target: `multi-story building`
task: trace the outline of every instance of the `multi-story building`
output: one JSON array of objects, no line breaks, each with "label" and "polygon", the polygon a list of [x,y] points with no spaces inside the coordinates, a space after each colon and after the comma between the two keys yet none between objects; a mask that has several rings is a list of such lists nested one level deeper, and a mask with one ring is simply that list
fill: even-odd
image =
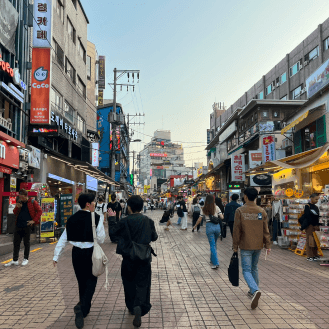
[{"label": "multi-story building", "polygon": [[[258,164],[264,163],[272,159],[276,159],[310,150],[325,145],[327,139],[325,127],[329,119],[326,114],[327,106],[324,100],[314,102],[315,98],[325,93],[326,66],[329,72],[329,51],[329,18],[313,32],[248,90],[218,118],[218,129],[215,136],[208,144],[208,164],[211,171],[208,176],[216,176],[220,183],[221,190],[226,191],[232,186],[243,187],[244,183],[249,183],[242,173]],[[232,156],[239,157],[238,162],[242,162],[242,169],[236,170],[231,160]],[[270,151],[266,141],[267,136],[271,136],[272,146]],[[286,129],[285,124],[293,122],[291,118],[298,120]],[[253,161],[250,151],[255,155],[254,160],[258,155],[258,161]],[[297,113],[301,111],[304,116],[299,118]],[[240,178],[235,182],[234,177]],[[317,77],[315,72],[319,72]]]},{"label": "multi-story building", "polygon": [[[156,177],[159,183],[157,187],[160,187],[164,179],[168,179],[171,175],[184,175],[191,174],[191,169],[185,167],[184,154],[183,146],[179,143],[175,143],[171,141],[171,132],[167,130],[157,130],[154,132],[154,136],[139,154],[139,182],[145,186],[151,185],[151,176],[153,179],[152,183]],[[154,182],[151,187],[154,191]]]}]

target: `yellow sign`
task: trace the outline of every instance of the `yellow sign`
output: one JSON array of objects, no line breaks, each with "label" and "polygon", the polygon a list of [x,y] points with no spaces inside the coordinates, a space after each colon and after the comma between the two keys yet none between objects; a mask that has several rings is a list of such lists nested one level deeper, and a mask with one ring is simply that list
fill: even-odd
[{"label": "yellow sign", "polygon": [[293,189],[289,188],[285,191],[285,193],[288,197],[292,197],[294,194],[294,193]]},{"label": "yellow sign", "polygon": [[40,233],[41,238],[48,237],[54,237],[55,212],[55,199],[53,198],[42,198],[41,201],[41,207],[42,211],[41,222],[40,228],[41,234]]},{"label": "yellow sign", "polygon": [[283,129],[281,131],[281,135],[282,135],[294,127],[302,121],[308,116],[309,112],[308,110],[307,112],[306,112],[298,118],[292,122]]},{"label": "yellow sign", "polygon": [[202,166],[198,169],[197,170],[197,175],[198,177],[202,175],[203,173],[203,167]]},{"label": "yellow sign", "polygon": [[298,198],[302,197],[304,193],[303,190],[299,189],[297,190],[295,190],[294,194],[296,198]]}]

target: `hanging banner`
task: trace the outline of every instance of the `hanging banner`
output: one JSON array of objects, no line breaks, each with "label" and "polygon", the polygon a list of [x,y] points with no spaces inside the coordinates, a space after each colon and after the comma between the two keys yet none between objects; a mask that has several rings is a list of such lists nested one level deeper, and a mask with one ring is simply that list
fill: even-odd
[{"label": "hanging banner", "polygon": [[238,154],[236,155],[232,154],[231,157],[231,164],[232,168],[231,173],[231,181],[233,182],[237,182],[241,181],[241,182],[245,180],[245,175],[243,174],[245,170],[245,159],[244,154]]},{"label": "hanging banner", "polygon": [[41,217],[40,234],[41,238],[52,237],[54,237],[55,215],[55,199],[53,198],[42,198],[41,201],[41,205],[42,213]]},{"label": "hanging banner", "polygon": [[264,136],[263,138],[262,136],[263,154],[263,161],[264,163],[270,161],[276,160],[275,140],[276,139],[272,136]]},{"label": "hanging banner", "polygon": [[34,9],[33,32],[33,47],[42,48],[51,48],[52,36],[51,30],[52,24],[52,0],[34,0]]},{"label": "hanging banner", "polygon": [[99,143],[94,143],[90,144],[92,145],[92,166],[97,167],[99,166]]},{"label": "hanging banner", "polygon": [[18,13],[12,4],[7,0],[0,0],[0,43],[10,52],[16,56],[15,47],[15,40],[16,32],[18,21]]},{"label": "hanging banner", "polygon": [[255,168],[260,165],[261,165],[262,161],[262,152],[261,150],[257,150],[255,151],[249,151],[249,169]]},{"label": "hanging banner", "polygon": [[102,106],[104,105],[103,100],[103,91],[104,90],[100,89],[98,91],[98,106]]},{"label": "hanging banner", "polygon": [[105,89],[105,56],[99,56],[99,71],[98,88],[101,89]]},{"label": "hanging banner", "polygon": [[50,108],[50,65],[51,67],[50,49],[42,48],[33,48],[32,53],[32,72],[31,95],[31,100],[30,123],[33,124],[50,124],[51,113]]}]

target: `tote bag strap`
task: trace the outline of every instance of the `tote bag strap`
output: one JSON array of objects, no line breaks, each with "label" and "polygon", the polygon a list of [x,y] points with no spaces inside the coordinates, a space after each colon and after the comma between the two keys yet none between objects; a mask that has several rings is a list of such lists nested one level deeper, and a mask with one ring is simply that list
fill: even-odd
[{"label": "tote bag strap", "polygon": [[93,212],[91,212],[92,224],[93,235],[94,243],[97,243],[96,225],[95,222],[95,213]]},{"label": "tote bag strap", "polygon": [[125,225],[127,232],[129,240],[132,242],[131,235],[130,234],[130,230],[129,229],[127,219],[125,222]]}]

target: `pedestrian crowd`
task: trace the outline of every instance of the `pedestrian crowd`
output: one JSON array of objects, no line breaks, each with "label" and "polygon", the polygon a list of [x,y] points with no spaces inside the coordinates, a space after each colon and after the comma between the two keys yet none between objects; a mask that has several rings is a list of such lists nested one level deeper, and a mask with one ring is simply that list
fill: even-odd
[{"label": "pedestrian crowd", "polygon": [[[166,232],[173,228],[172,219],[176,210],[178,217],[176,225],[180,225],[180,229],[186,232],[188,228],[188,211],[192,217],[192,233],[197,234],[205,225],[205,232],[209,242],[210,254],[210,266],[214,271],[220,267],[217,249],[217,241],[226,237],[226,229],[228,225],[233,240],[232,247],[233,254],[232,259],[237,257],[238,250],[240,249],[242,272],[249,289],[247,294],[251,299],[251,309],[256,309],[261,295],[259,286],[258,263],[262,249],[266,248],[266,255],[270,252],[271,241],[266,211],[256,204],[258,193],[256,189],[251,187],[244,189],[243,200],[239,203],[240,195],[233,194],[229,203],[224,206],[222,199],[211,194],[205,196],[197,195],[188,206],[183,196],[178,196],[176,200],[169,200],[165,203],[152,200],[143,200],[140,196],[134,195],[127,200],[118,200],[116,194],[111,195],[108,205],[102,195],[95,201],[95,195],[86,193],[79,196],[78,201],[79,206],[69,219],[54,251],[53,263],[55,267],[67,243],[72,244],[72,263],[78,284],[79,294],[79,301],[74,308],[76,328],[83,328],[84,322],[90,311],[92,299],[96,288],[98,276],[107,271],[108,261],[99,245],[103,243],[106,237],[104,226],[107,220],[110,241],[117,244],[116,253],[122,256],[121,274],[125,297],[125,302],[130,314],[134,315],[133,325],[137,328],[141,326],[143,316],[149,312],[152,306],[150,298],[151,282],[151,257],[156,255],[151,245],[158,237],[153,220],[146,215],[148,208],[152,211],[156,208],[165,209],[159,224],[164,224]],[[28,197],[27,191],[20,190],[14,213],[16,217],[14,240],[13,260],[4,266],[18,265],[20,242],[24,241],[24,255],[23,266],[28,264],[31,230],[34,225],[39,223],[42,212],[38,202]],[[308,241],[319,223],[319,210],[316,205],[319,196],[312,194],[310,203],[305,206],[305,212],[300,222],[305,230]],[[309,258],[317,257],[315,247],[307,246],[307,254]]]}]

